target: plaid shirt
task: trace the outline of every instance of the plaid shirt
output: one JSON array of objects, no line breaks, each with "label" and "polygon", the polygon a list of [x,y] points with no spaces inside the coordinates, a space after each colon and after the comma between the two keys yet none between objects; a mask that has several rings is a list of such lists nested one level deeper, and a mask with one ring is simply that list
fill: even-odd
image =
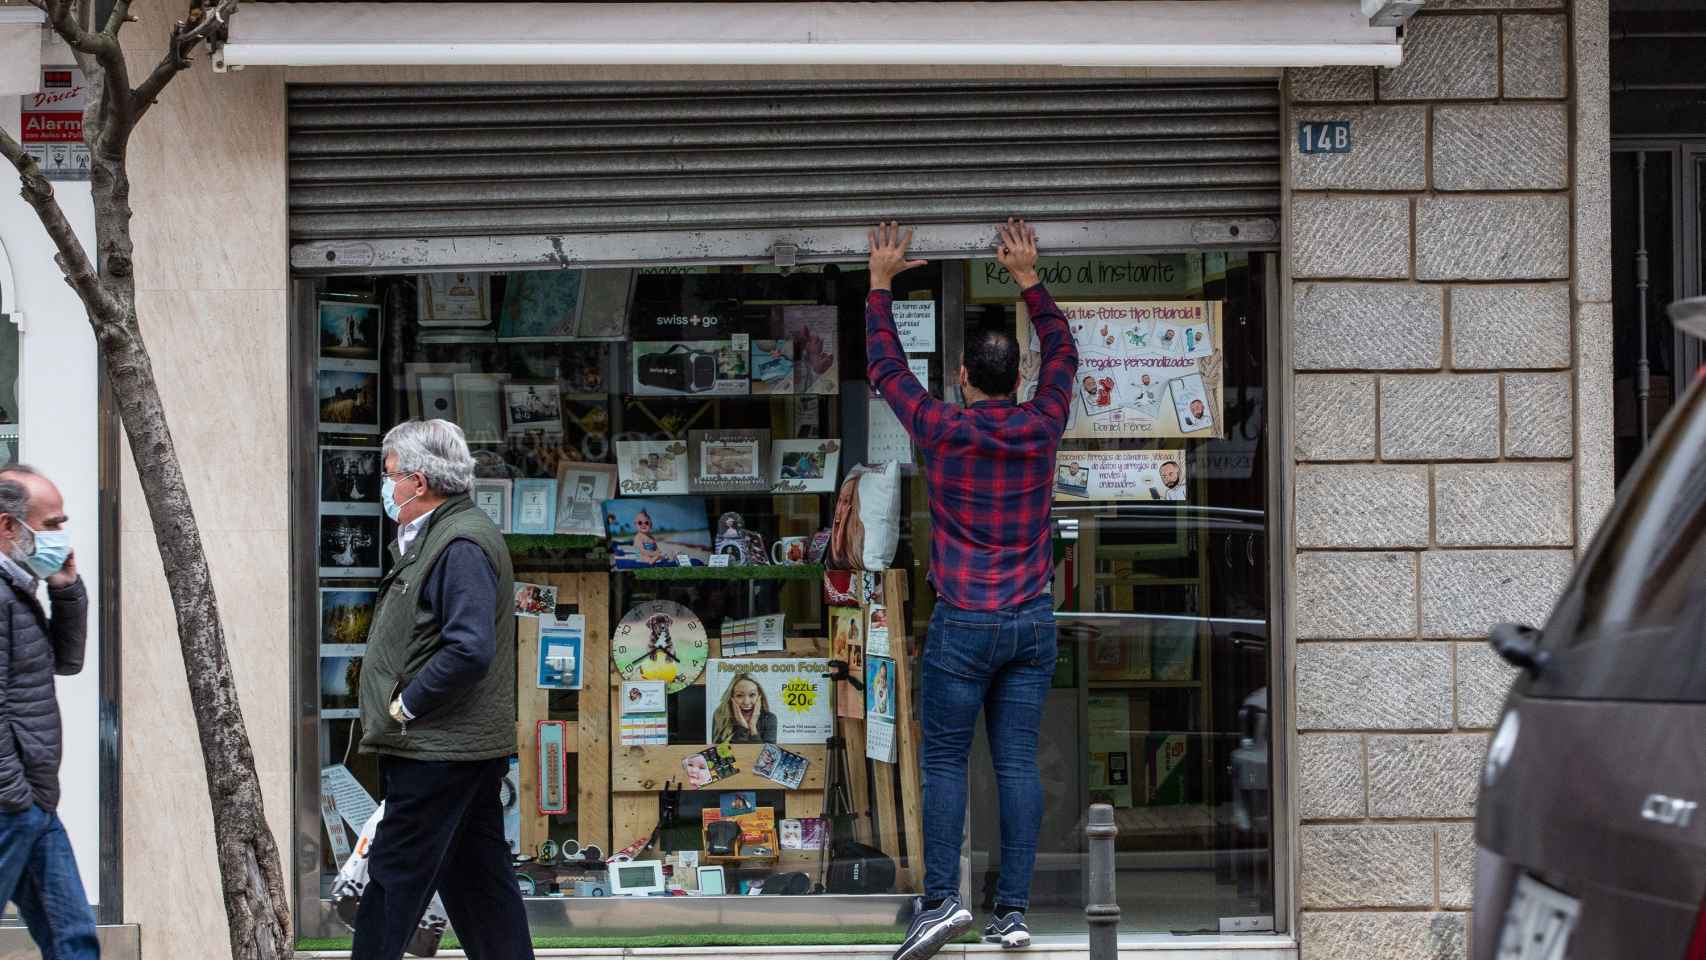
[{"label": "plaid shirt", "polygon": [[892,313],[892,293],[871,291],[866,304],[868,375],[912,437],[921,454],[928,479],[932,525],[930,578],[942,600],[965,610],[993,610],[1017,606],[1049,591],[1053,570],[1050,512],[1057,450],[1067,422],[1078,356],[1065,319],[1040,282],[1022,293],[1041,347],[1042,360],[1034,399],[1021,405],[1010,400],[980,402],[964,407],[935,399],[910,371]]}]

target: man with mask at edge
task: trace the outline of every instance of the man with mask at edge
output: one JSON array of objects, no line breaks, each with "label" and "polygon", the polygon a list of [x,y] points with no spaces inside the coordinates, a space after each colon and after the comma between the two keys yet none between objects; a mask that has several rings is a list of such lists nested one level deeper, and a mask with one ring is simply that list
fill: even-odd
[{"label": "man with mask at edge", "polygon": [[461,428],[445,420],[409,420],[393,428],[382,440],[382,506],[399,528],[390,570],[380,582],[360,682],[363,752],[379,754],[385,813],[374,836],[366,888],[356,913],[352,960],[399,960],[436,888],[467,955],[474,960],[521,960],[534,954],[504,832],[499,788],[516,747],[515,650],[511,560],[501,532],[469,498],[475,467]]},{"label": "man with mask at edge", "polygon": [[1050,586],[1053,568],[1050,513],[1056,456],[1067,421],[1079,357],[1064,318],[1038,278],[1035,230],[1020,219],[998,226],[997,258],[1018,284],[1043,355],[1033,400],[1017,404],[1020,351],[1012,331],[994,327],[968,332],[958,379],[964,407],[936,400],[911,372],[892,314],[894,276],[925,261],[906,259],[912,235],[891,221],[870,232],[870,291],[866,307],[869,381],[889,404],[921,454],[928,485],[932,526],[930,579],[938,594],[921,661],[923,808],[925,891],[894,960],[925,960],[970,927],[974,919],[959,897],[959,862],[967,797],[967,764],[977,717],[985,713],[999,795],[1002,847],[994,913],[982,930],[983,941],[1017,949],[1031,942],[1025,919],[1042,811],[1042,794],[1036,754],[1044,700],[1056,665],[1057,637]]},{"label": "man with mask at edge", "polygon": [[[61,494],[55,484],[30,467],[15,463],[0,470],[0,574],[8,588],[0,593],[0,718],[9,722],[9,734],[0,738],[0,900],[15,903],[42,955],[65,960],[99,957],[95,923],[65,829],[57,814],[62,734],[54,677],[79,674],[84,664],[88,600],[70,544]],[[47,586],[48,610],[44,610],[36,594],[43,578]]]}]

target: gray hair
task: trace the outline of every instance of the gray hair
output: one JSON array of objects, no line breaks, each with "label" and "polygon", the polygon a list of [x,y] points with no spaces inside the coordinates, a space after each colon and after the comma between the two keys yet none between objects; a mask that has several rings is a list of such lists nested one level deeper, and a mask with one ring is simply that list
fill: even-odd
[{"label": "gray hair", "polygon": [[475,465],[461,428],[452,422],[441,419],[422,420],[410,419],[395,426],[385,435],[382,445],[382,459],[395,455],[397,459],[397,473],[421,473],[432,492],[446,496],[463,493],[472,487]]},{"label": "gray hair", "polygon": [[12,463],[0,468],[0,514],[10,515],[20,523],[27,523],[29,503],[29,488],[24,484],[5,475],[9,474],[40,476],[40,472],[23,463]]}]

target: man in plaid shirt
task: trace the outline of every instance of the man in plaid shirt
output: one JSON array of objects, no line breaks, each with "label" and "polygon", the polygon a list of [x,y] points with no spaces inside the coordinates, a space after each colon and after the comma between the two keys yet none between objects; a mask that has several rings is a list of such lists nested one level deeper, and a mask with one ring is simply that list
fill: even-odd
[{"label": "man in plaid shirt", "polygon": [[995,327],[968,332],[963,363],[956,374],[965,406],[937,401],[910,371],[892,315],[892,277],[924,262],[906,259],[912,233],[888,222],[870,233],[870,291],[866,307],[868,375],[913,439],[927,471],[932,529],[930,578],[938,594],[922,660],[925,891],[895,960],[923,960],[968,929],[974,920],[957,895],[967,789],[967,763],[976,722],[985,713],[1001,803],[1002,853],[995,911],[983,930],[983,941],[1021,948],[1031,940],[1025,920],[1043,802],[1036,753],[1043,703],[1054,673],[1057,642],[1050,586],[1053,570],[1050,512],[1056,453],[1067,422],[1078,358],[1067,323],[1038,278],[1035,230],[1020,219],[998,227],[997,258],[1019,284],[1043,356],[1033,400],[1017,404],[1020,348],[1012,332]]}]

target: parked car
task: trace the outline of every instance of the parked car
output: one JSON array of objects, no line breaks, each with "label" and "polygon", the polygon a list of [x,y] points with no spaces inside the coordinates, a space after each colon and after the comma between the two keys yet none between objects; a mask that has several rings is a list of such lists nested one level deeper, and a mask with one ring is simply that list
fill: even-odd
[{"label": "parked car", "polygon": [[[1624,957],[1706,960],[1706,817],[1696,809],[1706,795],[1706,376],[1688,389],[1623,483],[1612,510],[1543,628],[1503,623],[1492,631],[1492,646],[1520,669],[1486,757],[1477,814],[1473,960],[1581,960]],[[1672,317],[1689,333],[1706,334],[1706,298],[1673,304]]]}]

